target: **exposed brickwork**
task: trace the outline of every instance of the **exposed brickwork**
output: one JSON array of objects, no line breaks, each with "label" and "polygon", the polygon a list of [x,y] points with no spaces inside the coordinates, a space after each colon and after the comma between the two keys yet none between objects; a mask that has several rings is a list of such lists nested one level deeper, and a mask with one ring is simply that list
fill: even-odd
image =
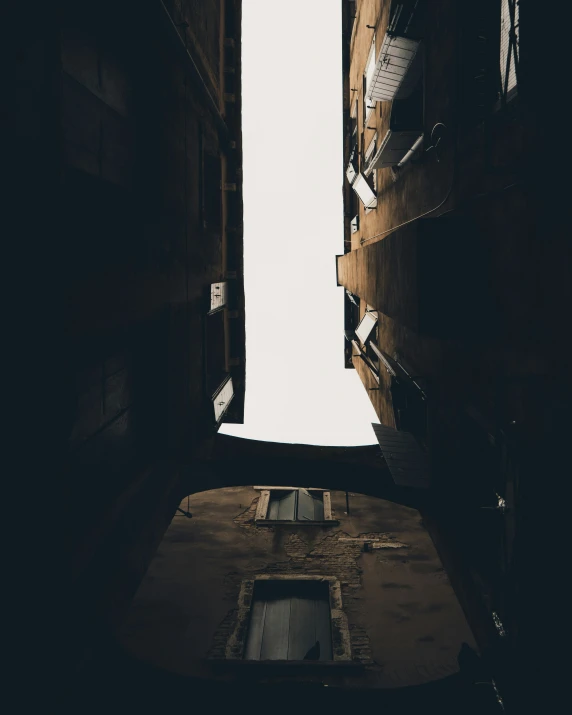
[{"label": "exposed brickwork", "polygon": [[[129,618],[122,630],[122,642],[131,653],[166,670],[203,677],[207,673],[225,680],[292,678],[291,664],[281,668],[243,661],[254,581],[269,579],[317,579],[329,581],[334,665],[325,665],[325,670],[299,667],[303,679],[353,687],[391,688],[435,681],[456,670],[456,656],[462,642],[473,643],[462,614],[443,573],[442,566],[416,511],[394,503],[354,493],[349,494],[350,514],[344,492],[331,490],[332,505],[339,523],[327,526],[311,524],[255,524],[260,492],[250,487],[231,487],[194,494],[191,499],[192,519],[174,519],[137,595]],[[170,613],[179,613],[179,620],[164,618],[167,604]]]},{"label": "exposed brickwork", "polygon": [[[384,533],[369,533],[360,535],[356,540],[340,540],[350,539],[350,535],[340,529],[334,531],[320,527],[313,528],[306,526],[294,531],[291,526],[257,527],[254,522],[259,497],[255,497],[247,509],[233,519],[245,534],[259,538],[264,532],[269,543],[283,557],[272,561],[248,574],[233,572],[225,575],[225,597],[237,601],[243,579],[262,574],[291,574],[294,579],[298,575],[322,575],[335,577],[341,584],[344,611],[347,615],[353,659],[370,666],[376,666],[373,660],[368,636],[365,630],[351,619],[360,599],[359,593],[362,587],[361,576],[362,572],[359,562],[363,549],[363,539],[391,540],[394,536]],[[236,625],[238,609],[234,608],[227,613],[216,632],[209,658],[224,658],[226,644]]]}]

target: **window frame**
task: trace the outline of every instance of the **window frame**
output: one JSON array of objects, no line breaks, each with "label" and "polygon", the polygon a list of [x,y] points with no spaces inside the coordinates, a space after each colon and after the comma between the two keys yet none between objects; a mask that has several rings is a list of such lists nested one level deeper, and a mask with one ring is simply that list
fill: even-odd
[{"label": "window frame", "polygon": [[333,658],[333,641],[329,585],[320,581],[294,578],[292,579],[266,579],[255,582],[251,604],[251,615],[246,636],[243,658],[252,662],[280,660],[290,662],[302,661],[315,644],[320,642],[320,658],[313,658],[314,662],[331,662]]},{"label": "window frame", "polygon": [[[363,665],[352,659],[352,653],[348,619],[343,607],[341,584],[335,576],[318,574],[309,575],[303,574],[263,574],[257,575],[252,579],[245,579],[241,582],[235,626],[227,642],[225,650],[225,661],[253,667],[269,666],[275,668],[285,664],[297,664],[305,668],[320,666],[330,667],[335,666],[347,666],[357,670],[363,670]],[[264,661],[246,660],[244,657],[249,628],[255,584],[264,580],[306,581],[310,580],[328,582],[330,609],[330,622],[332,634],[333,654],[333,661]]]},{"label": "window frame", "polygon": [[[282,525],[301,526],[327,526],[338,525],[339,521],[333,518],[332,512],[330,491],[322,489],[306,487],[291,487],[255,486],[253,490],[261,492],[255,516],[255,524],[262,526]],[[313,492],[320,493],[322,497],[324,510],[324,519],[320,521],[310,520],[283,520],[269,519],[268,514],[270,506],[271,492],[290,491],[298,491],[304,489],[311,494]]]}]

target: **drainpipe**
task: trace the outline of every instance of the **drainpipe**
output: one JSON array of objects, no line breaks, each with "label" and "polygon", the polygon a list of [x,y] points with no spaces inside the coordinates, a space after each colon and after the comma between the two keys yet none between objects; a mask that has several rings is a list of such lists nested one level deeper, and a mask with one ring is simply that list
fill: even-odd
[{"label": "drainpipe", "polygon": [[404,166],[412,157],[417,150],[421,145],[423,141],[423,135],[421,135],[414,144],[401,161],[396,165],[400,168]]}]

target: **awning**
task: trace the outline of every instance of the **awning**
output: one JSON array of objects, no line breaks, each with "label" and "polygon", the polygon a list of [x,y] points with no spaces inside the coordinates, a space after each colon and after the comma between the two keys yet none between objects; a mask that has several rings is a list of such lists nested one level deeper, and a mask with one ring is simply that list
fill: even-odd
[{"label": "awning", "polygon": [[372,80],[368,87],[367,98],[376,101],[390,101],[394,99],[402,99],[406,97],[413,91],[417,78],[417,70],[414,77],[409,81],[408,74],[419,49],[420,42],[407,38],[386,34],[375,67]]},{"label": "awning", "polygon": [[430,473],[428,456],[410,433],[396,430],[381,424],[372,424],[378,442],[395,484],[402,487],[411,487],[421,489],[427,489],[430,485]]}]

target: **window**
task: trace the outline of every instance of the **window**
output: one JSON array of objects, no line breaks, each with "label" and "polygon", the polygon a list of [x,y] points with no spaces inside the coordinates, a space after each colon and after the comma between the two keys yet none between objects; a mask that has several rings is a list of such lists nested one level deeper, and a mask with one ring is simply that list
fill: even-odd
[{"label": "window", "polygon": [[312,494],[305,489],[298,489],[286,492],[272,491],[271,493],[267,517],[268,520],[301,521],[324,521],[324,508],[322,495],[319,493]]},{"label": "window", "polygon": [[271,525],[277,522],[283,523],[302,524],[319,523],[325,525],[335,525],[339,523],[332,517],[331,498],[330,492],[319,489],[284,487],[254,487],[254,489],[261,492],[255,517],[255,521],[264,525]]},{"label": "window", "polygon": [[209,313],[213,313],[222,309],[226,305],[227,299],[227,284],[223,282],[211,284],[210,297],[210,308]]},{"label": "window", "polygon": [[360,173],[354,181],[352,187],[355,192],[356,193],[366,209],[372,209],[377,207],[377,197],[368,180]]},{"label": "window", "polygon": [[356,329],[356,335],[364,346],[377,324],[378,316],[376,311],[367,311],[360,322],[360,323]]},{"label": "window", "polygon": [[223,382],[214,395],[212,399],[213,400],[215,419],[217,423],[220,421],[227,410],[234,396],[232,379],[229,375]]},{"label": "window", "polygon": [[367,148],[365,152],[365,163],[367,167],[375,153],[377,144],[377,131]]},{"label": "window", "polygon": [[373,109],[375,108],[376,102],[367,96],[370,92],[374,75],[375,65],[375,36],[374,36],[368,59],[363,77],[363,91],[364,113],[364,127],[365,127]]},{"label": "window", "polygon": [[258,660],[329,661],[333,660],[332,641],[332,630],[328,582],[314,580],[268,580],[255,582],[244,658],[248,660]]},{"label": "window", "polygon": [[501,95],[505,102],[515,94],[517,87],[518,59],[519,59],[519,0],[501,0],[501,30],[500,53],[501,91]]}]

